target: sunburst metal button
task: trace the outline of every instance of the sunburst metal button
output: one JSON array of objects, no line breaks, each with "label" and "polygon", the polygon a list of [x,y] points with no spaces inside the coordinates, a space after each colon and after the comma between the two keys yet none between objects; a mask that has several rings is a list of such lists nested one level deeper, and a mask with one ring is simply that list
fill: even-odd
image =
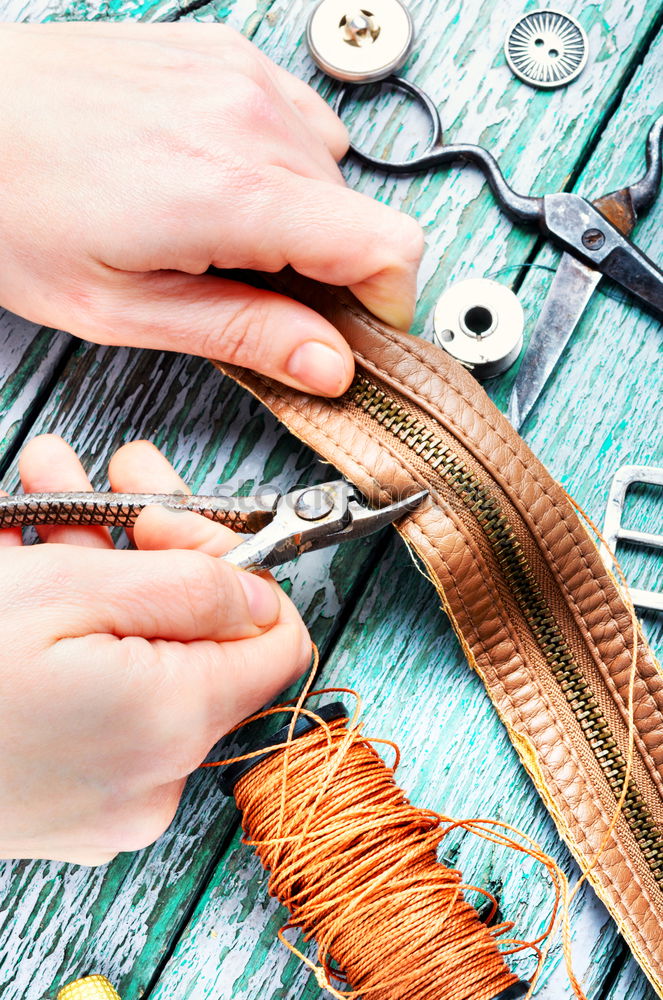
[{"label": "sunburst metal button", "polygon": [[568,15],[552,10],[537,10],[522,17],[513,25],[505,40],[505,55],[510,68],[518,78],[533,86],[543,88],[555,88],[566,84],[577,77],[585,67],[588,56],[588,38],[580,24]]}]

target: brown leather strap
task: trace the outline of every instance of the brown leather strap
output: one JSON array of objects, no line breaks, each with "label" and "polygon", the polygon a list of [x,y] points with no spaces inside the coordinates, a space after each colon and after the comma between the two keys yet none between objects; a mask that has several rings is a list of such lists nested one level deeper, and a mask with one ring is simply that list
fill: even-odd
[{"label": "brown leather strap", "polygon": [[[432,497],[398,529],[422,559],[458,635],[470,664],[479,672],[521,758],[569,848],[583,867],[589,866],[608,828],[622,784],[628,748],[628,688],[634,639],[630,612],[570,501],[466,370],[433,345],[387,328],[366,313],[350,295],[290,276],[273,282],[327,316],[348,339],[357,361],[357,379],[344,398],[332,401],[309,397],[246,370],[219,366],[258,397],[297,435],[351,480],[375,503],[384,503],[426,486]],[[590,878],[660,996],[663,989],[663,673],[640,635],[635,690],[635,748],[629,792],[622,815]]]}]

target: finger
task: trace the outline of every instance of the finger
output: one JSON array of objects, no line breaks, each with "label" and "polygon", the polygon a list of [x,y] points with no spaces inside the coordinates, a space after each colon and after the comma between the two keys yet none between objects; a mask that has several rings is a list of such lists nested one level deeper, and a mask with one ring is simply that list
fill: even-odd
[{"label": "finger", "polygon": [[190,721],[187,730],[201,734],[197,748],[190,746],[195,758],[183,761],[185,773],[201,762],[214,744],[234,726],[272,700],[300,677],[310,665],[312,650],[311,640],[301,618],[292,621],[280,622],[262,636],[234,643],[193,642],[183,647],[159,642],[154,648],[160,660],[160,673],[174,679],[176,701],[181,706],[180,721],[185,714]]},{"label": "finger", "polygon": [[[13,547],[22,545],[22,532],[20,528],[13,528],[9,529],[0,530],[0,548],[5,547]],[[0,496],[6,496],[10,495],[4,491],[0,491]]]},{"label": "finger", "polygon": [[[175,511],[156,506],[145,509],[136,521],[133,533],[135,545],[140,549],[154,551],[169,549],[196,550],[217,558],[224,555],[241,542],[240,536],[229,528],[189,511]],[[151,443],[144,441],[127,443],[114,454],[109,469],[109,477],[114,490],[121,492],[170,492],[187,488],[164,455]],[[262,578],[270,581],[278,596],[281,605],[280,620],[295,620],[298,615],[271,574],[263,573]]]},{"label": "finger", "polygon": [[[141,513],[135,524],[135,543],[139,549],[152,551],[172,548],[186,550],[195,550],[216,558],[220,558],[240,543],[241,539],[233,531],[202,516],[189,511],[174,511],[159,507],[151,507]],[[278,598],[280,607],[279,622],[295,623],[299,621],[299,615],[295,607],[270,573],[260,573],[261,578],[271,585]]]},{"label": "finger", "polygon": [[208,697],[211,704],[216,706],[217,739],[248,716],[270,702],[299,678],[310,666],[312,650],[311,639],[300,618],[286,623],[280,623],[267,633],[233,646],[199,649],[204,666],[206,655],[209,663],[206,673]]},{"label": "finger", "polygon": [[189,511],[175,511],[160,507],[151,507],[143,511],[137,519],[134,529],[135,542],[138,548],[152,551],[170,548],[196,550],[218,558],[224,555],[241,542],[241,538],[229,528],[219,525],[200,515]]},{"label": "finger", "polygon": [[340,161],[349,149],[349,133],[342,121],[329,105],[314,89],[281,67],[273,63],[263,56],[268,63],[277,85],[286,98],[296,106],[309,127],[321,137],[335,161]]},{"label": "finger", "polygon": [[[109,465],[109,478],[112,490],[119,493],[173,493],[177,492],[190,493],[190,489],[177,473],[171,464],[165,457],[151,442],[142,440],[128,443],[121,447],[113,456]],[[134,530],[130,529],[126,532],[131,540],[135,541]],[[164,544],[153,548],[175,548],[180,546]]]},{"label": "finger", "polygon": [[398,328],[407,328],[412,320],[416,297],[417,272],[423,249],[423,233],[417,222],[409,216],[349,188],[330,184],[281,167],[274,167],[264,171],[260,190],[251,192],[250,223],[224,239],[212,253],[212,263],[218,267],[242,267],[275,272],[288,265],[308,277],[339,286],[348,285],[362,302],[380,318]]},{"label": "finger", "polygon": [[[275,624],[281,612],[280,597],[266,580],[199,552],[178,550],[166,551],[92,550],[67,546],[56,553],[60,585],[57,593],[36,589],[27,580],[21,606],[28,614],[38,605],[44,623],[53,641],[96,633],[104,633],[119,637],[137,636],[148,639],[163,639],[186,643],[202,639],[220,642],[254,637]],[[52,562],[40,571],[53,572]]]},{"label": "finger", "polygon": [[423,249],[423,233],[417,222],[409,216],[347,187],[330,186],[315,179],[279,171],[278,179],[271,190],[266,186],[262,216],[271,219],[278,235],[282,261],[306,276],[335,285],[348,285],[354,293],[375,315],[397,328],[407,329],[412,321],[416,299],[417,272]]},{"label": "finger", "polygon": [[[275,82],[282,95],[296,106],[309,128],[320,137],[327,147],[335,160],[339,160],[347,152],[349,137],[346,128],[324,99],[310,86],[273,61],[255,45],[243,36],[232,31],[233,50],[245,53],[249,59],[257,60]],[[194,30],[187,36],[199,51],[202,43],[206,52],[214,51],[220,52],[218,43],[210,33],[201,34]],[[186,33],[185,22],[179,22]],[[225,51],[223,57],[224,66],[227,62]]]},{"label": "finger", "polygon": [[[25,492],[41,493],[45,492],[92,491],[92,486],[75,452],[66,442],[56,435],[46,434],[32,439],[22,451],[19,462],[20,475]],[[113,543],[108,528],[85,526],[80,527],[52,526],[37,529],[42,540],[54,543],[64,543],[99,548],[113,548]]]},{"label": "finger", "polygon": [[[317,103],[303,96],[300,88],[288,82],[289,91],[283,88],[282,77],[290,75],[282,70],[278,75],[282,86],[277,85],[277,68],[266,59],[264,87],[268,100],[280,113],[283,124],[283,134],[288,152],[287,166],[294,159],[297,171],[322,180],[331,180],[335,185],[345,186],[345,180],[337,164],[339,157],[334,152],[342,147],[344,138],[349,144],[349,136],[342,134],[346,131],[341,127],[342,133],[341,138],[325,135],[330,132],[328,112],[333,113],[322,99],[317,99],[323,106],[322,112]],[[311,164],[306,171],[300,165]],[[311,90],[304,84],[300,85],[303,90]],[[346,146],[341,156],[348,150]],[[319,123],[313,126],[315,120]]]},{"label": "finger", "polygon": [[330,323],[314,311],[283,296],[210,275],[187,275],[174,272],[154,272],[146,274],[128,274],[114,272],[109,285],[96,305],[96,316],[89,307],[68,329],[86,338],[100,342],[115,341],[118,328],[127,330],[127,342],[140,346],[184,351],[254,369],[298,389],[326,396],[339,396],[350,384],[354,368],[352,353],[344,339]]},{"label": "finger", "polygon": [[191,492],[184,480],[179,476],[172,465],[153,443],[145,440],[140,440],[126,443],[114,453],[109,465],[109,478],[112,489],[116,492],[145,493],[172,493],[179,491],[187,493]]}]

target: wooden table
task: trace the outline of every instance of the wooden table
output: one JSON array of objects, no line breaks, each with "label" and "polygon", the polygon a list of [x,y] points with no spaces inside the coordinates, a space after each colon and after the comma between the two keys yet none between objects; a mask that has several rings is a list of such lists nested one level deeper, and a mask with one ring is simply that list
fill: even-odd
[{"label": "wooden table", "polygon": [[[303,967],[274,940],[284,914],[266,895],[265,876],[251,852],[240,844],[237,815],[207,770],[191,777],[174,825],[153,847],[97,869],[27,862],[0,865],[0,994],[4,1000],[54,998],[60,985],[88,970],[106,973],[126,1000],[291,1000],[320,996]],[[293,563],[279,573],[322,649],[324,682],[357,687],[365,697],[365,715],[373,732],[399,741],[405,755],[399,778],[417,802],[454,815],[498,816],[536,837],[572,876],[576,869],[531,785],[479,681],[467,666],[430,585],[418,574],[402,545],[390,534]],[[497,155],[516,190],[537,193],[567,188],[595,197],[632,180],[642,171],[645,130],[660,110],[663,79],[661,12],[652,0],[605,0],[601,4],[557,3],[578,17],[589,34],[591,53],[587,69],[571,87],[551,92],[533,90],[513,78],[501,51],[506,31],[523,7],[512,0],[416,0],[411,7],[420,34],[406,74],[426,88],[440,105],[449,139],[482,142]],[[120,442],[146,436],[163,449],[195,490],[272,483],[285,488],[329,474],[256,403],[198,358],[90,346],[0,313],[0,472],[6,489],[16,484],[16,456],[24,440],[45,430],[60,433],[77,448],[101,488],[108,460]],[[661,326],[609,287],[595,298],[523,432],[534,450],[596,521],[602,521],[610,477],[623,462],[662,464]],[[411,179],[376,176],[350,163],[344,167],[349,184],[418,216],[428,232],[415,332],[430,338],[432,308],[441,291],[456,278],[491,275],[518,289],[531,328],[550,281],[557,255],[503,219],[477,171],[456,169]],[[334,87],[314,69],[301,38],[313,0],[195,0],[180,6],[176,0],[2,0],[3,19],[225,20],[252,38],[270,56],[328,95]],[[652,1000],[655,994],[632,959],[603,907],[585,886],[572,909],[575,962],[591,1000]],[[552,894],[536,865],[468,837],[455,843],[451,858],[472,882],[491,887],[523,936],[534,936],[547,919]],[[624,551],[626,573],[652,588],[663,586],[660,562],[650,553]],[[558,1000],[571,996],[557,943],[551,952],[538,996]],[[655,258],[663,257],[662,197],[637,230],[637,242]],[[654,526],[654,492],[638,488],[629,507],[630,524]],[[392,141],[403,119],[385,107],[370,127]],[[663,647],[662,617],[644,615],[644,627],[656,649]],[[491,396],[504,408],[514,370],[489,385]]]}]

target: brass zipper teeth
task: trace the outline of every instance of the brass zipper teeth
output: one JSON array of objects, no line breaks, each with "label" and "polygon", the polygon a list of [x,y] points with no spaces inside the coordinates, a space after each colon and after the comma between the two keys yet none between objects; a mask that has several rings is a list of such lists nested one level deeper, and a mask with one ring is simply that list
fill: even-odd
[{"label": "brass zipper teeth", "polygon": [[[439,436],[369,379],[356,377],[346,397],[375,420],[428,464],[455,493],[480,524],[489,541],[507,581],[551,670],[575,715],[585,736],[615,796],[620,797],[626,775],[626,763],[597,701],[570,650],[539,587],[520,543],[496,500],[458,454]],[[631,780],[622,811],[657,882],[663,887],[663,837],[641,793]]]}]

